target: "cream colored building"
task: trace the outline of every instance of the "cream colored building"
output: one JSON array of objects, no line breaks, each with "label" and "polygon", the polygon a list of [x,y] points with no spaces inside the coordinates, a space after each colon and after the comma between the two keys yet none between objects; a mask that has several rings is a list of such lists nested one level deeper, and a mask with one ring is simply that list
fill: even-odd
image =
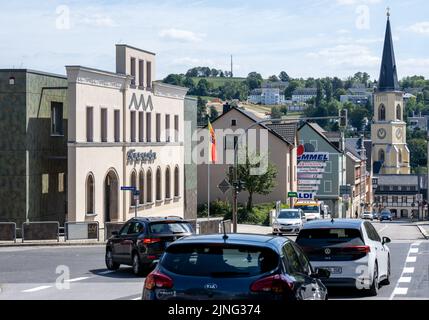
[{"label": "cream colored building", "polygon": [[[116,73],[79,66],[67,66],[69,110],[68,139],[68,221],[98,221],[102,226],[104,222],[118,222],[125,221],[134,216],[136,208],[138,216],[166,216],[170,215],[183,216],[184,212],[183,188],[184,170],[184,99],[188,89],[154,82],[156,65],[155,54],[125,45],[116,45]],[[121,191],[121,186],[134,186],[140,193],[137,200],[130,191]]]}]

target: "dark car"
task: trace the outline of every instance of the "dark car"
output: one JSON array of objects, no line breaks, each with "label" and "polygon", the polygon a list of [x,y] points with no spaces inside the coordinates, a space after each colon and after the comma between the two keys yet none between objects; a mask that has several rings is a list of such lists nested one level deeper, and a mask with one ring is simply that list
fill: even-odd
[{"label": "dark car", "polygon": [[382,211],[379,217],[379,220],[382,221],[386,220],[390,221],[394,221],[393,220],[391,212],[386,210],[387,211]]},{"label": "dark car", "polygon": [[323,300],[327,299],[327,290],[319,278],[329,277],[329,271],[322,269],[315,273],[306,256],[298,246],[287,238],[261,235],[239,234],[224,235],[209,235],[191,236],[178,240],[169,246],[156,267],[146,278],[142,296],[142,300],[244,300],[259,299],[282,300],[312,299]]},{"label": "dark car", "polygon": [[112,232],[112,237],[107,240],[105,259],[106,265],[109,270],[117,270],[123,264],[132,266],[134,274],[139,275],[146,270],[149,270],[154,267],[155,263],[160,257],[170,243],[184,236],[190,235],[194,233],[193,229],[190,223],[178,217],[149,217],[147,218],[133,218],[126,222],[119,232]]}]

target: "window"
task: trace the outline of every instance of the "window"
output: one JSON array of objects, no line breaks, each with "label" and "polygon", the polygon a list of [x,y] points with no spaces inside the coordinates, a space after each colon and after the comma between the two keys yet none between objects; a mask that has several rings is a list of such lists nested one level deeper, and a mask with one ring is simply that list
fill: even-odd
[{"label": "window", "polygon": [[177,142],[179,142],[179,117],[180,116],[176,115],[174,117],[174,131],[175,137],[174,141]]},{"label": "window", "polygon": [[136,113],[135,111],[131,111],[130,124],[130,138],[131,142],[136,142]]},{"label": "window", "polygon": [[379,151],[379,161],[384,162],[385,160],[385,154],[383,149],[382,149],[380,150]]},{"label": "window", "polygon": [[402,120],[402,113],[401,106],[398,104],[396,108],[396,119],[398,120]]},{"label": "window", "polygon": [[107,125],[107,110],[106,108],[102,108],[101,111],[100,120],[101,118],[101,127],[100,125],[101,131],[101,142],[107,142],[107,130],[108,132]]},{"label": "window", "polygon": [[131,223],[127,231],[127,233],[128,235],[139,234],[143,232],[144,231],[144,227],[142,223],[136,222],[131,222]]},{"label": "window", "polygon": [[146,113],[146,140],[147,142],[151,142],[151,113]]},{"label": "window", "polygon": [[87,176],[86,185],[86,214],[88,215],[95,214],[94,201],[95,200],[94,195],[95,197],[94,188],[94,177],[92,173],[91,173]]},{"label": "window", "polygon": [[144,87],[144,62],[143,60],[139,60],[139,87]]},{"label": "window", "polygon": [[139,142],[144,142],[144,112],[139,112]]},{"label": "window", "polygon": [[399,164],[402,164],[403,161],[402,156],[402,152],[400,149],[398,152],[398,158]]},{"label": "window", "polygon": [[232,119],[231,122],[231,126],[236,126],[237,124],[236,120],[234,119]]},{"label": "window", "polygon": [[152,201],[152,173],[151,169],[148,169],[146,176],[146,201],[149,203],[153,202]]},{"label": "window", "polygon": [[139,189],[140,193],[139,196],[139,200],[140,204],[144,204],[144,172],[145,171],[141,170],[139,176]]},{"label": "window", "polygon": [[175,167],[174,176],[174,195],[175,197],[179,197],[180,196],[179,185],[179,168],[177,167]]},{"label": "window", "polygon": [[304,271],[302,267],[296,252],[293,247],[291,243],[286,243],[283,248],[283,253],[284,257],[283,257],[286,267],[291,274],[300,273],[304,273]]},{"label": "window", "polygon": [[9,85],[15,85],[15,77],[10,77],[9,80]]},{"label": "window", "polygon": [[56,102],[52,102],[51,105],[51,134],[54,135],[63,135],[63,103]]},{"label": "window", "polygon": [[381,240],[377,232],[373,226],[370,223],[366,222],[364,223],[367,234],[370,240],[371,239],[373,241],[381,242]]},{"label": "window", "polygon": [[407,196],[403,196],[401,197],[402,199],[402,203],[407,203]]},{"label": "window", "polygon": [[165,116],[165,120],[166,136],[166,142],[170,142],[170,116],[171,115],[167,114]]},{"label": "window", "polygon": [[385,121],[386,117],[386,112],[385,107],[382,103],[379,107],[378,114],[378,120],[381,121]]},{"label": "window", "polygon": [[131,58],[130,63],[130,73],[133,78],[131,81],[131,85],[134,86],[136,83],[136,79],[135,81],[136,75],[136,60],[135,58]]},{"label": "window", "polygon": [[299,246],[295,245],[293,245],[293,247],[295,250],[301,265],[303,269],[305,274],[310,275],[312,272],[311,264]]},{"label": "window", "polygon": [[120,142],[120,110],[114,110],[114,138],[115,142]]},{"label": "window", "polygon": [[234,150],[236,145],[237,145],[238,140],[238,136],[234,135],[226,135],[225,138],[225,142],[224,146],[225,150]]},{"label": "window", "polygon": [[148,61],[146,64],[146,78],[147,88],[151,88],[152,86],[151,72],[152,72],[151,68],[152,66],[151,62]]},{"label": "window", "polygon": [[129,231],[131,224],[132,226],[132,222],[130,222],[126,223],[121,229],[120,228],[119,235],[123,236],[128,234],[128,229]]},{"label": "window", "polygon": [[161,174],[161,170],[159,167],[156,172],[156,199],[157,201],[161,201],[162,197],[162,185]]},{"label": "window", "polygon": [[161,140],[161,116],[158,112],[156,115],[156,142],[160,142]]},{"label": "window", "polygon": [[398,203],[398,196],[392,196],[392,202],[394,203]]},{"label": "window", "polygon": [[328,193],[332,192],[332,181],[325,181],[324,184],[324,190],[327,194]]},{"label": "window", "polygon": [[[137,175],[136,171],[133,171],[131,174],[130,183],[132,187],[137,187]],[[136,206],[136,203],[133,192],[130,192],[131,200],[131,206]]]},{"label": "window", "polygon": [[93,142],[93,107],[87,107],[86,112],[86,126],[87,142]]},{"label": "window", "polygon": [[165,175],[165,197],[166,199],[170,199],[171,197],[171,182],[170,171],[170,167],[167,167]]}]

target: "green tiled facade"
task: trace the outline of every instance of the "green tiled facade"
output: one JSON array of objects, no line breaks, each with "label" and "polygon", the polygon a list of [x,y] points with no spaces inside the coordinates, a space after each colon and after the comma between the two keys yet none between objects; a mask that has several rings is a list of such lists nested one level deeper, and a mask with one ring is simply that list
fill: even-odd
[{"label": "green tiled facade", "polygon": [[197,129],[197,100],[194,98],[186,97],[184,107],[185,135],[185,167],[185,210],[184,217],[187,219],[197,219],[197,165],[192,160],[192,151],[196,149],[197,142],[192,140],[192,135]]},{"label": "green tiled facade", "polygon": [[[0,70],[0,221],[7,221],[16,222],[19,226],[27,220],[32,221],[58,221],[62,224],[66,218],[67,172],[67,81],[65,77],[28,70]],[[51,102],[62,103],[63,123],[63,135],[51,135]],[[10,84],[10,78],[14,78],[14,84]]]}]

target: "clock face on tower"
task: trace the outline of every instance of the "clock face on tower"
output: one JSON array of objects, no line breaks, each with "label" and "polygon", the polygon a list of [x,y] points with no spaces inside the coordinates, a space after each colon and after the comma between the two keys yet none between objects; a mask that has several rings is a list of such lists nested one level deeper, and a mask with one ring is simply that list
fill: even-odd
[{"label": "clock face on tower", "polygon": [[401,127],[400,129],[399,127],[396,131],[396,135],[397,139],[401,139],[403,135]]},{"label": "clock face on tower", "polygon": [[387,133],[385,129],[382,128],[378,130],[377,135],[379,139],[384,139],[386,137]]}]

